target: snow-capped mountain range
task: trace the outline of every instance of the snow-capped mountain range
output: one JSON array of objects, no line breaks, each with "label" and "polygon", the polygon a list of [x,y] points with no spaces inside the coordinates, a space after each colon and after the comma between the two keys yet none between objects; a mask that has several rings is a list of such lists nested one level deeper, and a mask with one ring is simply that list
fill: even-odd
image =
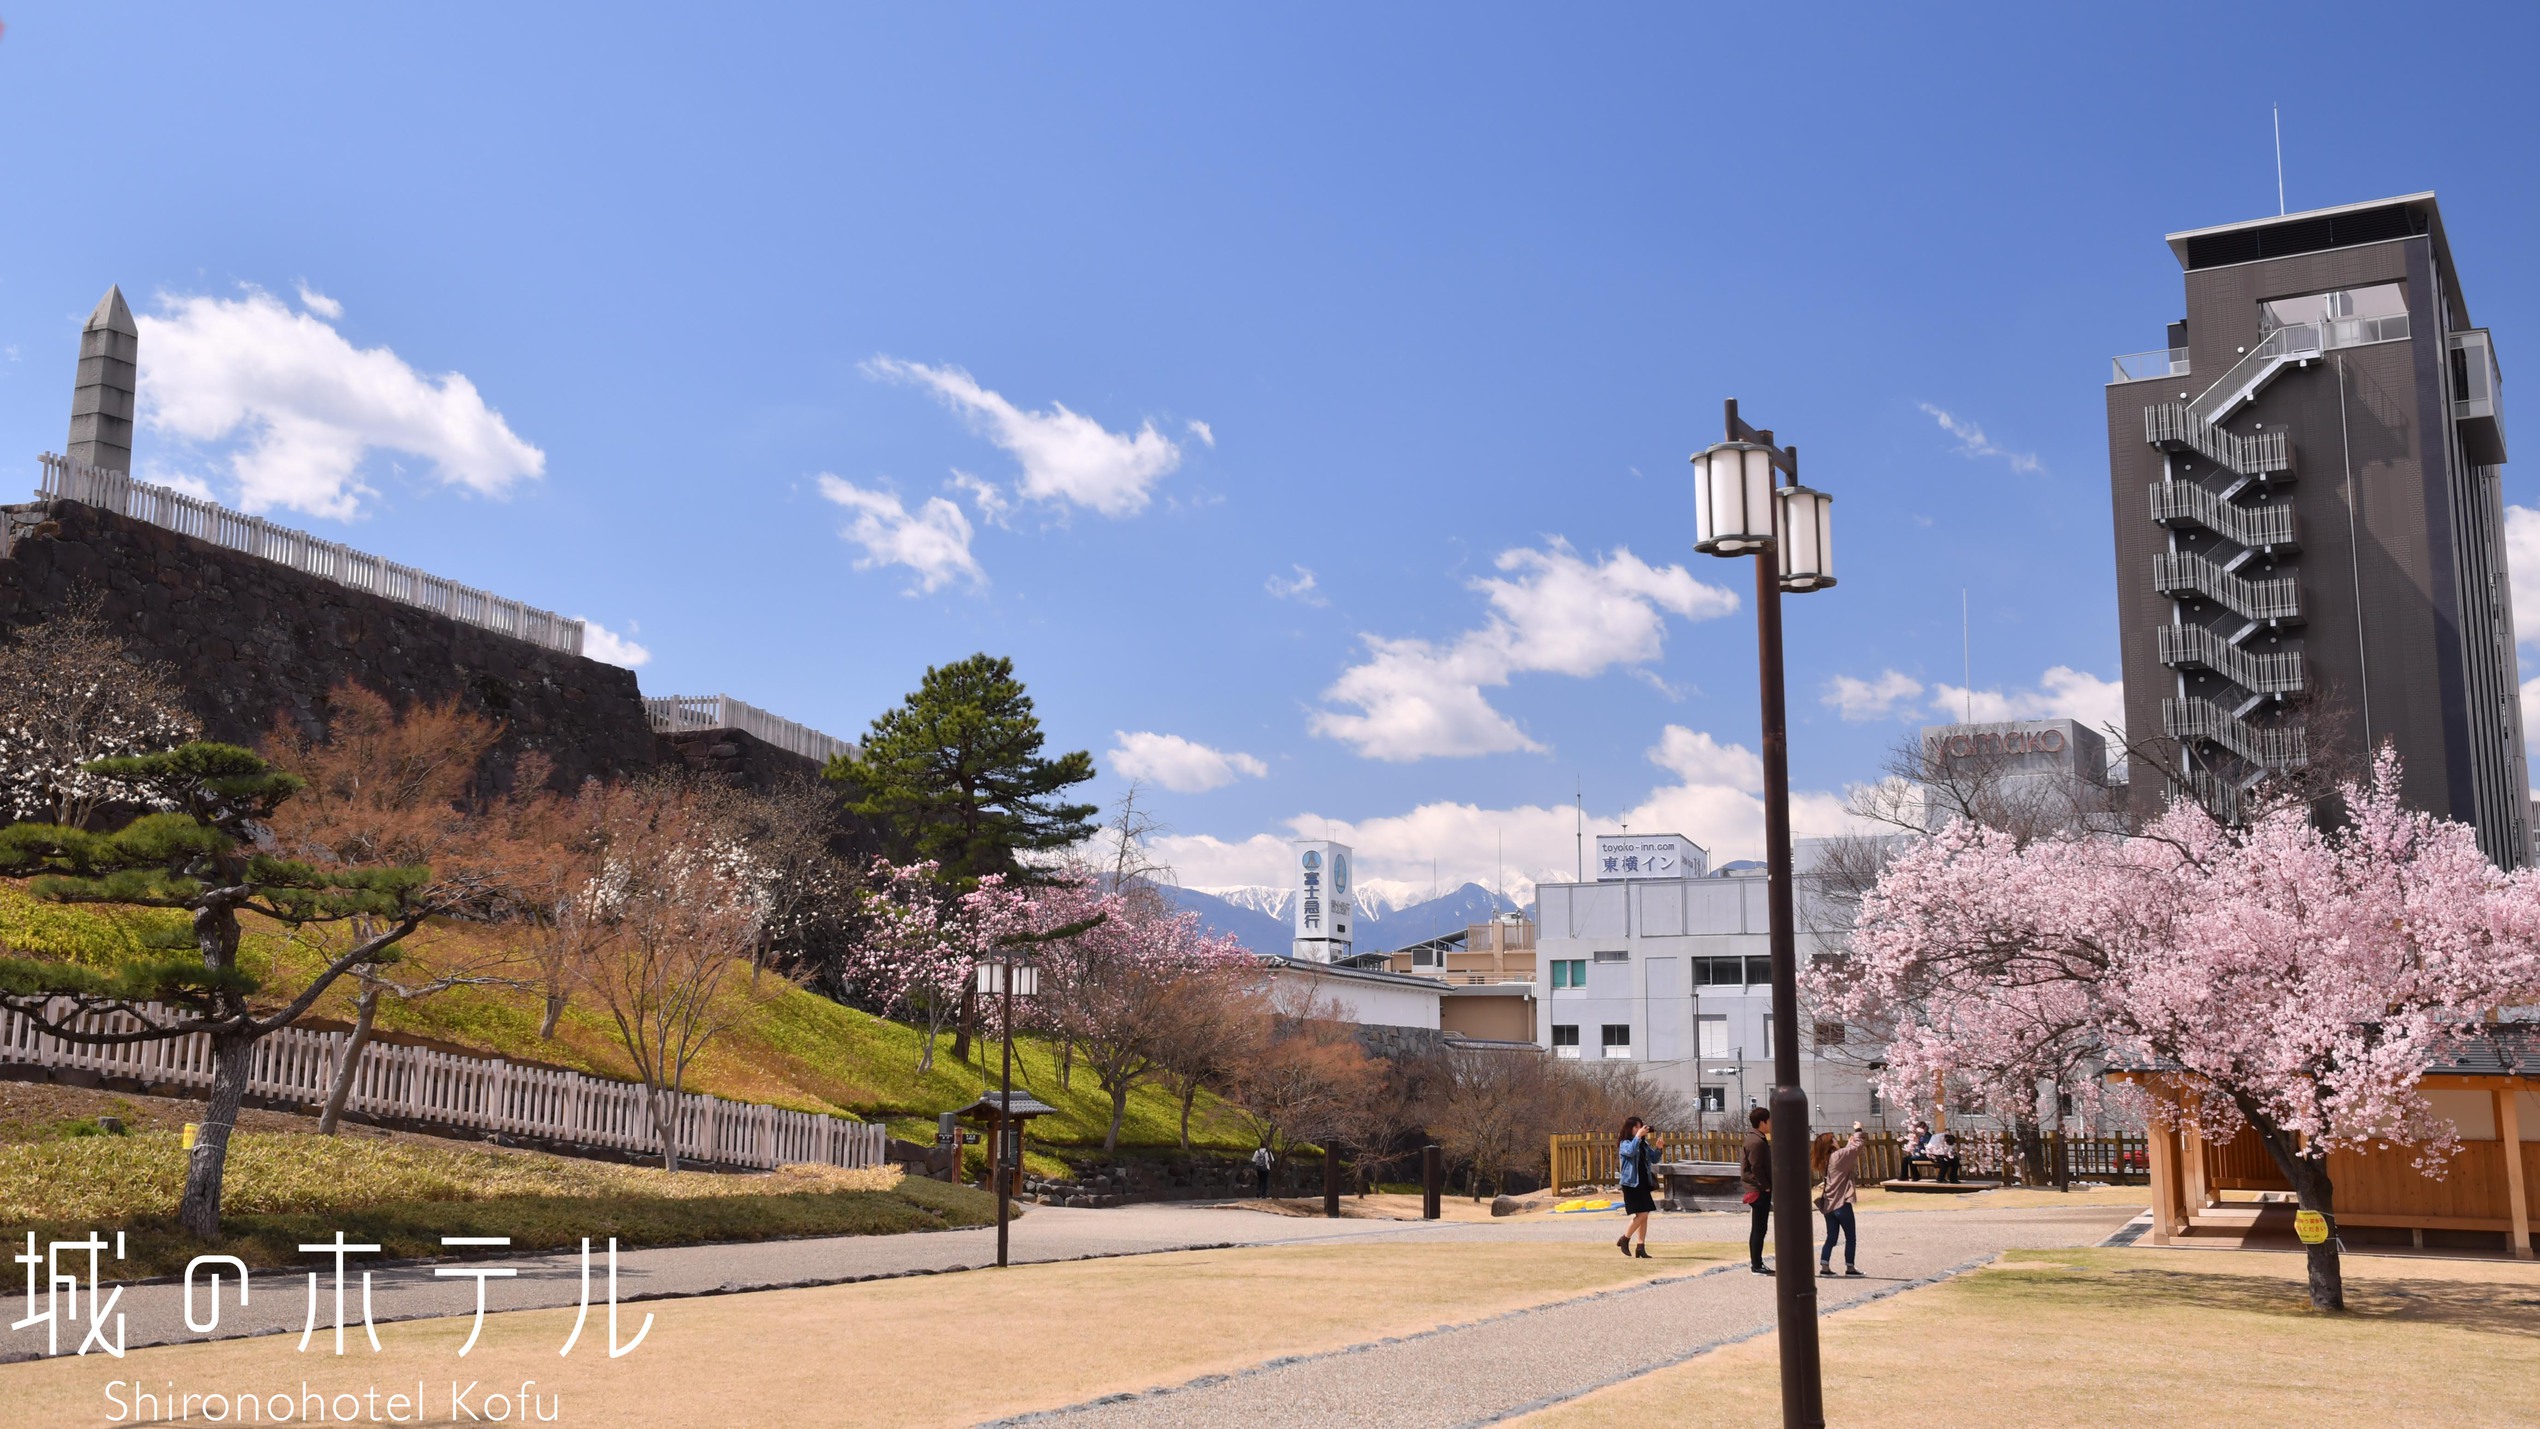
[{"label": "snow-capped mountain range", "polygon": [[[1473,882],[1432,897],[1424,887],[1387,880],[1362,881],[1357,890],[1358,918],[1352,942],[1356,951],[1391,951],[1487,920],[1496,912],[1523,911],[1520,905]],[[1233,936],[1257,952],[1285,954],[1291,947],[1296,889],[1257,885],[1236,885],[1200,888],[1168,888],[1164,891],[1180,906],[1198,914],[1206,927]]]}]

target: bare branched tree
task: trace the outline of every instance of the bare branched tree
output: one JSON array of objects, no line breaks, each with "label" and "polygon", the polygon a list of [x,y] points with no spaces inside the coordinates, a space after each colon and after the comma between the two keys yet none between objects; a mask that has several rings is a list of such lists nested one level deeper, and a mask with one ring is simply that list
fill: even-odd
[{"label": "bare branched tree", "polygon": [[82,589],[46,620],[18,630],[0,649],[0,814],[11,820],[37,819],[68,827],[87,828],[103,806],[135,801],[134,788],[86,767],[94,760],[169,750],[196,737],[200,730],[171,668],[135,655],[103,613],[102,595]]}]

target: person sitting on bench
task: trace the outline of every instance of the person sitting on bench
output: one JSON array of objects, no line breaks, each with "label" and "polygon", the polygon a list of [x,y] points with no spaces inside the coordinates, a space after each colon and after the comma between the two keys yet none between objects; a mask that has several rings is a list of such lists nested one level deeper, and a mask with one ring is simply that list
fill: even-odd
[{"label": "person sitting on bench", "polygon": [[1944,1184],[1957,1184],[1960,1179],[1960,1158],[1951,1135],[1944,1128],[1932,1134],[1924,1143],[1923,1154],[1934,1166],[1939,1181]]},{"label": "person sitting on bench", "polygon": [[1900,1154],[1898,1176],[1906,1181],[1918,1181],[1920,1177],[1920,1161],[1924,1155],[1924,1145],[1929,1135],[1929,1126],[1917,1119],[1902,1138],[1899,1147]]}]

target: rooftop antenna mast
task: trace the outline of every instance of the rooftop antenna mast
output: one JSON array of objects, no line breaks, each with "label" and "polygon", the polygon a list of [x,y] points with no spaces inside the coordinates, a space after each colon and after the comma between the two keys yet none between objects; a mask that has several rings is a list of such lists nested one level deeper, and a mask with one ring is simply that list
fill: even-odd
[{"label": "rooftop antenna mast", "polygon": [[1962,676],[1966,723],[1972,724],[1971,624],[1969,614],[1969,600],[1967,587],[1962,587]]},{"label": "rooftop antenna mast", "polygon": [[2273,116],[2276,172],[2279,200],[2279,216],[2284,216],[2286,209],[2282,158],[2280,104],[2270,106]]},{"label": "rooftop antenna mast", "polygon": [[1577,864],[1574,881],[1584,882],[1583,809],[1583,776],[1574,775],[1574,837]]},{"label": "rooftop antenna mast", "polygon": [[1498,888],[1494,895],[1494,915],[1498,912],[1498,902],[1505,899],[1504,828],[1498,831]]}]

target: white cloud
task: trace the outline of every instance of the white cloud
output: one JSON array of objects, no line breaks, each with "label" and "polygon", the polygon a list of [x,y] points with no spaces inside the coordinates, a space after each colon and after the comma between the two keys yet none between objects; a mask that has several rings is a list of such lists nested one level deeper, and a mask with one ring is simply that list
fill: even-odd
[{"label": "white cloud", "polygon": [[2005,460],[2013,472],[2021,474],[2040,474],[2044,470],[2041,461],[2034,453],[2014,451],[1996,445],[1975,422],[1958,417],[1930,402],[1917,403],[1922,411],[1933,417],[1941,428],[1959,441],[1958,452],[1973,457],[1999,457]]},{"label": "white cloud", "polygon": [[1073,503],[1115,518],[1136,514],[1149,504],[1152,486],[1180,464],[1181,449],[1147,421],[1132,435],[1110,432],[1094,420],[1055,402],[1046,413],[1023,410],[958,367],[939,367],[878,356],[863,365],[867,375],[923,385],[970,420],[983,435],[1015,457],[1022,470],[1021,493],[1032,500]]},{"label": "white cloud", "polygon": [[205,480],[191,473],[167,468],[154,459],[144,458],[136,475],[143,482],[168,488],[205,501],[217,502],[217,495]]},{"label": "white cloud", "polygon": [[2086,672],[2059,665],[2045,671],[2037,688],[2026,690],[1973,690],[1943,683],[1932,686],[1929,708],[1951,723],[1967,718],[1971,706],[1974,723],[1989,723],[2069,717],[2095,730],[2124,725],[2123,688],[2120,681],[2103,680]]},{"label": "white cloud", "polygon": [[[1441,800],[1395,814],[1355,820],[1329,819],[1309,811],[1284,820],[1284,829],[1232,840],[1209,835],[1167,835],[1151,841],[1151,848],[1187,887],[1282,886],[1289,877],[1290,840],[1328,837],[1352,845],[1362,889],[1388,884],[1425,891],[1433,875],[1442,889],[1473,882],[1492,887],[1499,879],[1504,846],[1506,889],[1520,901],[1531,899],[1537,881],[1568,880],[1578,869],[1578,814],[1566,803],[1496,807]],[[1761,856],[1763,825],[1759,757],[1740,745],[1723,745],[1707,733],[1669,725],[1649,757],[1673,776],[1625,808],[1586,816],[1586,832],[1677,832],[1705,846],[1714,863]],[[1806,838],[1854,830],[1835,792],[1801,791],[1793,799],[1793,833]]]},{"label": "white cloud", "polygon": [[1316,573],[1300,564],[1292,564],[1294,578],[1284,578],[1273,574],[1265,583],[1265,590],[1275,598],[1297,600],[1310,606],[1321,607],[1328,605],[1328,600],[1319,593]]},{"label": "white cloud", "polygon": [[1199,440],[1206,446],[1213,449],[1216,444],[1212,426],[1204,420],[1192,419],[1185,423],[1188,432]]},{"label": "white cloud", "polygon": [[1175,793],[1199,793],[1222,787],[1244,777],[1265,778],[1269,768],[1258,758],[1241,752],[1223,751],[1174,735],[1149,732],[1115,731],[1116,743],[1107,756],[1114,771],[1126,777],[1152,782]]},{"label": "white cloud", "polygon": [[1822,704],[1835,709],[1846,722],[1864,722],[1887,719],[1923,693],[1924,687],[1920,682],[1896,670],[1886,669],[1870,681],[1846,675],[1836,675],[1829,681],[1821,699]]},{"label": "white cloud", "polygon": [[2540,510],[2509,505],[2504,508],[2506,557],[2511,589],[2513,616],[2518,643],[2540,645]]},{"label": "white cloud", "polygon": [[303,280],[295,284],[302,306],[320,317],[331,322],[342,319],[344,311],[341,302],[314,290]]},{"label": "white cloud", "polygon": [[1764,785],[1761,758],[1741,745],[1720,745],[1710,734],[1671,724],[1663,730],[1661,743],[1647,752],[1652,762],[1674,773],[1687,784],[1716,785],[1744,792],[1759,793]]},{"label": "white cloud", "polygon": [[822,495],[855,514],[841,535],[863,548],[865,555],[855,563],[859,571],[887,565],[905,566],[917,575],[917,583],[908,593],[932,592],[959,578],[977,587],[987,584],[987,576],[969,549],[974,528],[956,504],[942,497],[930,497],[912,514],[895,493],[865,489],[827,472],[817,476]]},{"label": "white cloud", "polygon": [[2540,766],[2540,675],[2522,682],[2520,689],[2521,714],[2525,733],[2527,762]]},{"label": "white cloud", "polygon": [[983,520],[1002,527],[1008,525],[1014,505],[1001,488],[974,475],[955,468],[947,483],[948,487],[968,494]]},{"label": "white cloud", "polygon": [[638,627],[630,622],[627,635],[621,636],[586,617],[575,617],[585,622],[583,653],[587,658],[632,669],[641,667],[652,658],[649,649],[632,638]]},{"label": "white cloud", "polygon": [[1503,551],[1494,564],[1505,575],[1471,581],[1493,607],[1485,624],[1447,644],[1363,634],[1368,659],[1346,670],[1324,694],[1324,700],[1356,710],[1316,710],[1309,721],[1314,732],[1349,744],[1365,757],[1396,761],[1543,749],[1482,693],[1530,671],[1590,678],[1618,666],[1637,670],[1662,656],[1667,613],[1694,620],[1724,615],[1738,609],[1738,597],[1723,588],[1702,584],[1681,566],[1652,567],[1623,548],[1592,564],[1557,537],[1544,548]]},{"label": "white cloud", "polygon": [[144,425],[186,443],[244,442],[225,462],[248,512],[285,508],[325,518],[350,519],[373,492],[358,477],[365,455],[375,447],[429,460],[441,483],[494,497],[544,472],[544,453],[517,436],[462,374],[425,377],[385,347],[358,349],[323,319],[341,313],[340,305],[309,293],[310,312],[294,313],[271,294],[251,288],[238,298],[162,297],[159,314],[140,316],[140,398]]}]

